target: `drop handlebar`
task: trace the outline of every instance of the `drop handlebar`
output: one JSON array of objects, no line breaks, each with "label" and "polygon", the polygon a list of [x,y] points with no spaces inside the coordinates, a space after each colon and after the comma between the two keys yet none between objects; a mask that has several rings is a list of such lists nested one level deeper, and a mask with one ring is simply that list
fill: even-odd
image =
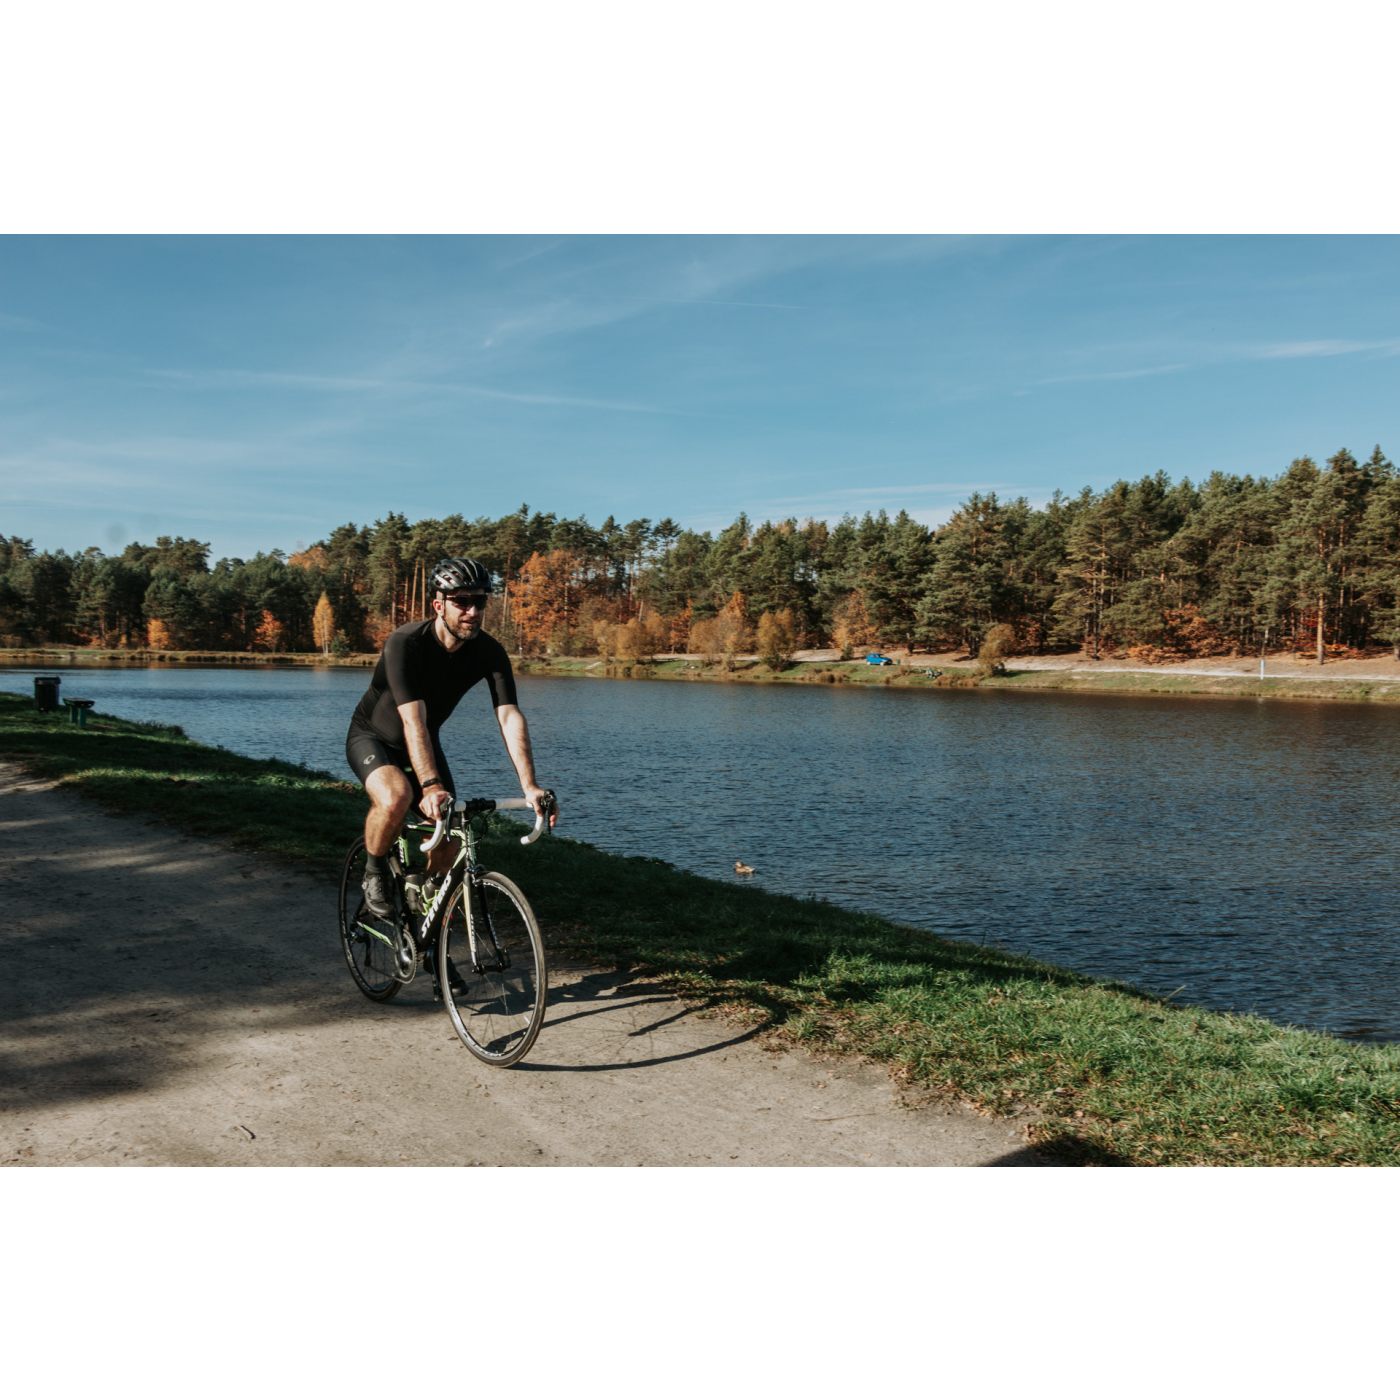
[{"label": "drop handlebar", "polygon": [[[447,825],[446,811],[462,812],[469,809],[474,813],[482,813],[499,810],[533,810],[528,799],[522,798],[494,800],[486,799],[467,802],[454,800],[450,807],[439,814],[432,837],[420,844],[420,850],[424,853],[430,852],[438,846],[446,833]],[[548,819],[555,806],[554,793],[547,790],[547,796],[541,811],[537,813],[534,828],[530,833],[520,838],[522,846],[532,844],[548,829]]]}]

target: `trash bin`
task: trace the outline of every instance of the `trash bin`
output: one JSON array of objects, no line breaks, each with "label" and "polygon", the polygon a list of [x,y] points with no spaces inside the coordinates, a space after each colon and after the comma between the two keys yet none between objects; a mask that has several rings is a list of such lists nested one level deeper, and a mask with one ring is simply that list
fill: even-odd
[{"label": "trash bin", "polygon": [[58,676],[36,676],[34,680],[34,706],[37,711],[58,711],[60,707],[58,694],[62,678]]}]

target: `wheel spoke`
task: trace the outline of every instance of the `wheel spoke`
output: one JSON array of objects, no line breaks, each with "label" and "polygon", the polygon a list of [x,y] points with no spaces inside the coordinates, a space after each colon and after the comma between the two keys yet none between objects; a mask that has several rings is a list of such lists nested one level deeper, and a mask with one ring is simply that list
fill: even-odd
[{"label": "wheel spoke", "polygon": [[[478,887],[466,886],[450,907],[442,942],[443,952],[448,955],[454,950],[467,955],[454,960],[465,987],[454,994],[448,986],[443,991],[456,1031],[471,1052],[490,1064],[513,1064],[529,1050],[543,1020],[547,982],[544,953],[536,921],[523,896],[504,876],[487,875]],[[466,919],[466,898],[474,899],[477,962],[470,956]]]},{"label": "wheel spoke", "polygon": [[375,1001],[387,1001],[395,995],[403,984],[397,975],[397,932],[392,922],[375,919],[364,904],[362,890],[366,857],[362,839],[352,849],[343,867],[339,893],[339,924],[342,947],[351,975],[363,994]]}]

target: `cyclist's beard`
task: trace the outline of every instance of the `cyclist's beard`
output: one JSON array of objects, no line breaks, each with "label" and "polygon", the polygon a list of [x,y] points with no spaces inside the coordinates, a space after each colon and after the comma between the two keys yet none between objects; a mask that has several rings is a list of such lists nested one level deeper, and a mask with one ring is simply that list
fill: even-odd
[{"label": "cyclist's beard", "polygon": [[480,617],[475,623],[469,624],[464,619],[455,628],[444,615],[442,619],[444,628],[456,639],[463,642],[473,640],[479,633],[481,629]]}]

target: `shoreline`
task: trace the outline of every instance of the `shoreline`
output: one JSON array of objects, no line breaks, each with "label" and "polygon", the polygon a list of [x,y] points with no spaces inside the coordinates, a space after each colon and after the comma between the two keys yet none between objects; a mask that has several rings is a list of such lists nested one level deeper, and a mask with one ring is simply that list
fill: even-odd
[{"label": "shoreline", "polygon": [[77,647],[43,647],[39,648],[0,648],[0,667],[11,666],[39,669],[46,665],[104,665],[113,663],[149,666],[153,665],[276,666],[372,667],[379,659],[378,653],[354,653],[342,658],[330,657],[320,653],[269,653],[207,650],[195,651],[165,651],[150,649],[125,650]]},{"label": "shoreline", "polygon": [[[1274,673],[1264,679],[1236,672],[1084,665],[1070,657],[1068,666],[1050,659],[1008,658],[1006,674],[979,678],[972,664],[935,657],[893,667],[873,666],[860,662],[799,660],[789,667],[773,670],[754,657],[735,658],[735,671],[701,665],[702,658],[675,656],[648,663],[581,658],[525,658],[515,663],[518,674],[594,678],[744,684],[834,685],[925,690],[951,688],[963,689],[1059,691],[1238,699],[1281,699],[1343,702],[1400,703],[1400,666],[1394,676],[1342,674],[1318,678]],[[941,671],[935,679],[927,671]]]},{"label": "shoreline", "polygon": [[[485,859],[528,890],[552,953],[647,980],[685,1004],[737,1018],[768,1044],[883,1065],[911,1101],[959,1103],[991,1119],[1024,1123],[1028,1142],[1059,1162],[1087,1165],[1387,1165],[1400,1153],[1400,1045],[1361,1045],[1254,1017],[1180,1005],[1127,985],[836,906],[691,874],[650,857],[614,855],[563,834],[522,851],[517,824],[496,818]],[[278,760],[256,760],[193,742],[176,729],[93,714],[83,729],[59,715],[38,714],[25,696],[0,691],[0,756],[118,813],[138,814],[189,835],[219,839],[316,875],[334,875],[365,814],[364,795],[350,782]]]},{"label": "shoreline", "polygon": [[[872,666],[860,661],[841,662],[834,652],[799,652],[791,665],[774,670],[752,655],[734,657],[734,670],[706,664],[699,654],[663,654],[648,662],[594,657],[512,657],[517,674],[599,679],[657,680],[737,684],[822,684],[927,689],[1042,690],[1202,698],[1307,700],[1352,703],[1400,703],[1400,662],[1376,659],[1328,663],[1327,674],[1301,674],[1314,664],[1287,654],[1269,658],[1264,679],[1257,675],[1257,662],[1226,660],[1208,670],[1202,662],[1136,668],[1107,660],[1094,662],[1080,656],[1008,657],[1004,674],[979,678],[974,665],[959,655],[920,655],[893,666]],[[167,666],[371,668],[379,661],[377,652],[330,659],[318,653],[289,653],[117,651],[77,648],[0,649],[0,666],[41,671],[47,667],[104,668]],[[942,671],[935,680],[927,671]]]}]

